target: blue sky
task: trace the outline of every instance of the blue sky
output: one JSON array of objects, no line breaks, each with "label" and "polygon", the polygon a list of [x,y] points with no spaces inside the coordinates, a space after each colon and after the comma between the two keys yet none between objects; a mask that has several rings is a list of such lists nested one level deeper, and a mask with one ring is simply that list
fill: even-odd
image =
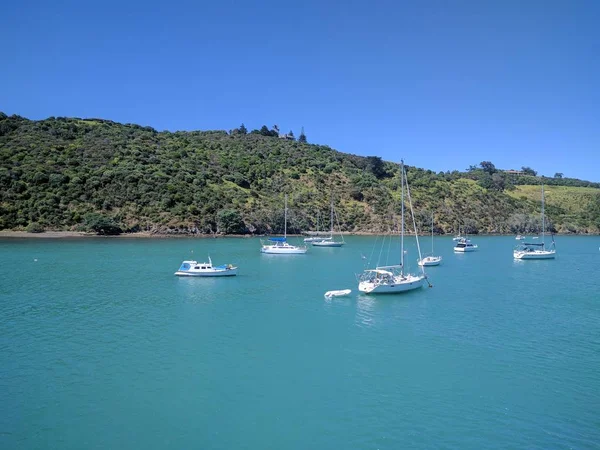
[{"label": "blue sky", "polygon": [[343,152],[379,156],[394,161],[404,158],[408,164],[436,170],[461,170],[487,159],[504,169],[529,166],[548,176],[559,173],[600,182],[600,2],[595,0],[505,1],[367,1],[237,2],[226,0],[209,2],[148,1],[94,2],[11,2],[3,6],[0,22],[4,44],[0,74],[0,111],[36,119],[57,116],[96,117],[151,126],[161,130],[233,129],[243,122],[249,129],[275,124],[298,135],[302,125],[310,142],[325,144]]}]

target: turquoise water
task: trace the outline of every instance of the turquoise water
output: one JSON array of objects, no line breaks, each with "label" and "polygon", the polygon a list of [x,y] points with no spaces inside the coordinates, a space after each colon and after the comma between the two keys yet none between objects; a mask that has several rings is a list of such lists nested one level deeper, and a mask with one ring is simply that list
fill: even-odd
[{"label": "turquoise water", "polygon": [[[454,255],[450,237],[436,238],[435,247],[444,258],[443,265],[427,270],[435,287],[404,295],[372,297],[357,294],[354,274],[363,269],[362,255],[373,255],[374,237],[349,237],[345,248],[310,248],[307,255],[285,256],[259,254],[259,239],[10,239],[0,240],[0,448],[122,449],[265,449],[536,448],[600,448],[600,237],[557,237],[559,257],[553,261],[513,261],[513,237],[474,237],[480,252]],[[237,278],[189,279],[172,276],[184,259],[204,260],[209,253],[215,264],[237,263],[240,267]],[[325,290],[353,288],[352,296],[325,301]],[[414,248],[409,246],[407,262],[416,259]]]}]

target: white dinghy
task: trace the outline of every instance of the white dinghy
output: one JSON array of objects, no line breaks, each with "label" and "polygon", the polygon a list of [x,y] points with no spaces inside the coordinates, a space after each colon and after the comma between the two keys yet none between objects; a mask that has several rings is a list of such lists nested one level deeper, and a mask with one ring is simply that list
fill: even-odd
[{"label": "white dinghy", "polygon": [[336,290],[328,291],[324,294],[325,298],[329,299],[333,297],[337,297],[346,296],[350,294],[352,292],[351,289],[345,289],[341,290]]}]

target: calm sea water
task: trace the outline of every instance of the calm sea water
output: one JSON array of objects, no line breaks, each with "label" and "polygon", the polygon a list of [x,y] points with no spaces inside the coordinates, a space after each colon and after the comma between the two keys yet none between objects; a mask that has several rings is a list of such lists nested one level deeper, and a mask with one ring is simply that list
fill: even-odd
[{"label": "calm sea water", "polygon": [[[526,448],[531,449],[600,448],[600,237],[557,237],[558,259],[551,261],[513,261],[514,237],[474,237],[481,251],[471,254],[454,254],[450,237],[435,238],[436,250],[445,257],[442,266],[428,269],[434,287],[403,295],[373,297],[357,294],[355,275],[363,269],[363,256],[380,256],[373,237],[348,237],[346,247],[336,249],[310,248],[308,255],[284,256],[259,254],[259,239],[62,239],[0,240],[0,449],[60,448],[65,449],[283,449]],[[221,279],[181,279],[172,275],[183,259],[204,260],[209,253],[215,263],[238,263],[239,276]],[[325,290],[353,288],[352,296],[325,301]],[[415,249],[409,245],[407,262],[416,260]]]}]

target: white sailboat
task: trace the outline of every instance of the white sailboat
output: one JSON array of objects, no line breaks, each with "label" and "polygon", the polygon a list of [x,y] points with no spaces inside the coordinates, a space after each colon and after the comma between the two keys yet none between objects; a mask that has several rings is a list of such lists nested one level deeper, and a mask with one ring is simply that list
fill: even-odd
[{"label": "white sailboat", "polygon": [[330,233],[329,237],[326,237],[319,240],[312,241],[312,245],[316,247],[342,247],[345,243],[341,234],[341,241],[337,241],[333,239],[334,227],[334,215],[333,194],[331,197],[331,203],[330,226]]},{"label": "white sailboat", "polygon": [[405,292],[421,288],[427,280],[423,266],[420,266],[421,273],[416,275],[405,273],[404,266],[404,231],[405,227],[404,220],[404,198],[405,186],[413,220],[413,224],[419,257],[421,260],[421,254],[414,216],[412,213],[412,205],[409,188],[406,179],[403,161],[401,161],[401,233],[400,264],[389,266],[379,266],[373,269],[367,269],[360,275],[358,288],[360,292],[371,294],[393,294]]},{"label": "white sailboat", "polygon": [[458,227],[458,233],[457,235],[453,237],[453,241],[460,241],[465,238],[461,235],[460,230],[460,224]]},{"label": "white sailboat", "polygon": [[287,242],[287,194],[285,197],[284,220],[284,237],[276,237],[270,238],[266,241],[261,240],[261,252],[268,254],[304,254],[308,251],[306,246],[296,246],[292,245]]},{"label": "white sailboat", "polygon": [[434,256],[434,217],[432,213],[431,224],[431,254],[427,255],[418,261],[419,266],[436,266],[440,264],[442,260],[442,256]]},{"label": "white sailboat", "polygon": [[542,199],[542,207],[541,211],[542,223],[542,243],[523,243],[513,250],[513,255],[515,259],[523,260],[544,259],[555,259],[556,253],[554,238],[552,237],[551,249],[547,250],[545,246],[545,208],[544,187],[542,183],[541,191]]},{"label": "white sailboat", "polygon": [[322,236],[319,230],[319,214],[317,211],[316,224],[316,232],[307,232],[307,234],[314,234],[311,236],[305,237],[304,240],[305,243],[320,241],[327,238],[325,237],[327,236]]}]

